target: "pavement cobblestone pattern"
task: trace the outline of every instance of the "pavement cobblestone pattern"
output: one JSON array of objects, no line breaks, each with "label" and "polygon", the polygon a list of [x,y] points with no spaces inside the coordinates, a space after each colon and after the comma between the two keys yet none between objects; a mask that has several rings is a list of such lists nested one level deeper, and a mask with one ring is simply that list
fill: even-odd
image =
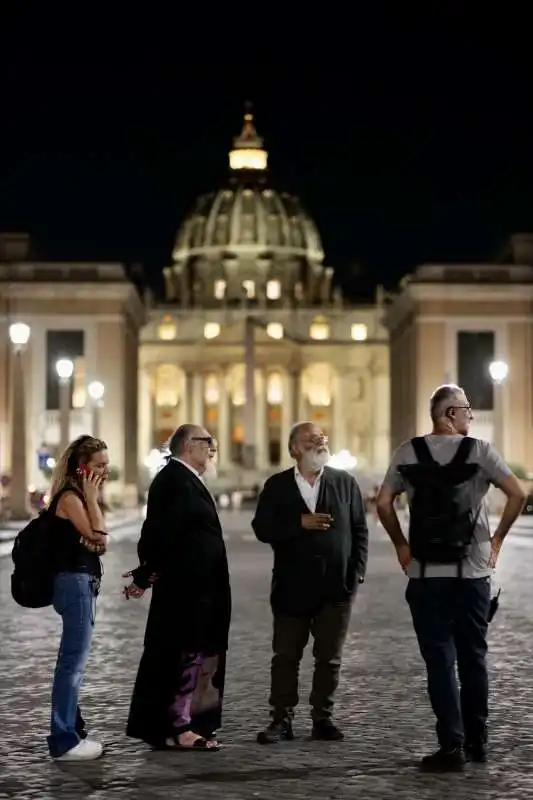
[{"label": "pavement cobblestone pattern", "polygon": [[222,751],[215,754],[157,753],[124,737],[124,724],[132,684],[141,649],[147,600],[126,602],[121,596],[121,572],[134,565],[135,540],[121,536],[106,558],[103,594],[99,600],[96,632],[81,702],[92,732],[107,744],[103,759],[86,765],[59,765],[48,760],[45,741],[49,712],[50,679],[58,643],[59,622],[53,611],[28,612],[13,605],[9,592],[10,558],[0,559],[0,798],[38,799],[179,798],[183,800],[219,798],[363,798],[370,800],[482,799],[531,800],[533,796],[533,639],[531,635],[533,536],[511,535],[504,546],[499,573],[504,586],[502,605],[491,631],[492,713],[492,757],[489,765],[469,767],[463,775],[429,776],[417,772],[418,757],[434,747],[433,724],[425,694],[425,681],[404,598],[405,580],[381,531],[373,529],[369,576],[358,597],[345,652],[342,682],[338,697],[337,719],[347,733],[345,742],[328,744],[310,742],[307,702],[311,661],[308,653],[303,670],[302,705],[296,719],[297,741],[264,748],[255,743],[256,732],[268,721],[266,704],[270,653],[270,617],[267,599],[271,558],[268,547],[230,537],[229,550],[234,592],[234,611]]}]

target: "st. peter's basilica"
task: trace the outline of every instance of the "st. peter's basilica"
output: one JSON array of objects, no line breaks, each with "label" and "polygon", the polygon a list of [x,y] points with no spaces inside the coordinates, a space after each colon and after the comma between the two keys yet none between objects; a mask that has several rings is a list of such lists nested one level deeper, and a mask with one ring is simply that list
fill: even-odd
[{"label": "st. peter's basilica", "polygon": [[[527,235],[514,236],[497,265],[426,265],[418,268],[392,296],[378,288],[374,304],[348,304],[333,282],[333,269],[325,263],[319,231],[296,197],[274,190],[268,180],[267,153],[249,113],[229,155],[229,174],[226,186],[199,198],[177,232],[170,265],[164,268],[165,293],[162,299],[138,285],[124,265],[104,263],[54,263],[35,260],[28,234],[0,233],[0,460],[2,475],[11,474],[13,454],[24,445],[16,420],[25,419],[25,468],[29,485],[43,486],[46,463],[52,463],[61,440],[58,358],[72,360],[70,438],[96,428],[109,445],[116,495],[134,502],[140,479],[153,453],[179,424],[188,421],[203,423],[218,438],[220,486],[251,485],[290,462],[286,445],[291,425],[306,418],[319,423],[329,436],[332,453],[371,482],[384,473],[392,445],[427,428],[427,398],[433,387],[444,381],[461,381],[473,391],[478,435],[499,440],[509,459],[533,470],[532,424],[533,406],[533,239]],[[18,321],[29,325],[31,334],[23,353],[14,354],[8,327]],[[508,378],[501,387],[487,384],[486,364],[497,358],[508,364]],[[22,358],[24,385],[14,390],[14,356]],[[87,390],[96,380],[104,398],[91,398]],[[510,435],[509,417],[518,435]]]}]

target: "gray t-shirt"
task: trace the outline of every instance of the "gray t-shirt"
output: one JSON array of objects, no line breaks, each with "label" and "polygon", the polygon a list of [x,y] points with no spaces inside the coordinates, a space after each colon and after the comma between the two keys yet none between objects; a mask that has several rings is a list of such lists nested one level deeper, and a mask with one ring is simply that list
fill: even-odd
[{"label": "gray t-shirt", "polygon": [[[487,506],[485,497],[491,485],[499,485],[503,479],[511,475],[512,471],[491,444],[482,440],[474,439],[474,445],[467,462],[479,464],[480,468],[476,474],[465,486],[465,498],[475,514],[479,512],[473,538],[468,554],[464,560],[462,574],[463,578],[478,578],[490,576],[492,572],[488,565],[491,550],[490,543],[491,533]],[[410,505],[413,495],[413,489],[403,478],[398,470],[398,466],[418,463],[411,442],[407,440],[396,450],[384,480],[384,485],[399,494],[405,491]],[[451,461],[463,437],[459,435],[431,435],[424,436],[432,456],[438,463],[445,464]],[[425,577],[456,577],[458,573],[457,565],[426,564]],[[420,564],[413,560],[408,569],[408,578],[420,578]]]}]

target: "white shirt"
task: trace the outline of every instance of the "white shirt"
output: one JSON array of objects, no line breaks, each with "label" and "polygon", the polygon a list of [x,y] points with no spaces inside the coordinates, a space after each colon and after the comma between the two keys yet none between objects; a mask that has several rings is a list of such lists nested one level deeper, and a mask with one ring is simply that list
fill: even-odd
[{"label": "white shirt", "polygon": [[172,457],[173,459],[184,466],[196,476],[199,480],[203,482],[202,476],[200,474],[193,466],[177,457]]},{"label": "white shirt", "polygon": [[308,507],[311,513],[315,513],[320,489],[321,479],[323,472],[323,468],[317,476],[317,477],[313,486],[302,476],[297,466],[295,468],[295,480],[302,498]]}]

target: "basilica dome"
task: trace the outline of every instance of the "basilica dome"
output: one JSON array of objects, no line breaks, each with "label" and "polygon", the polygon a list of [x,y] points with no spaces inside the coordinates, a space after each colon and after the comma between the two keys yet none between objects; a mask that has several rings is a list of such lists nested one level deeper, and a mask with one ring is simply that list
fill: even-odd
[{"label": "basilica dome", "polygon": [[[274,189],[267,180],[267,152],[255,128],[252,113],[246,112],[241,134],[234,139],[234,146],[229,155],[230,172],[227,185],[219,190],[199,197],[190,213],[179,228],[172,253],[173,264],[165,270],[167,300],[178,300],[185,305],[211,305],[215,302],[238,300],[243,297],[243,286],[258,285],[254,296],[259,297],[270,279],[282,280],[284,289],[295,296],[305,294],[305,286],[311,282],[315,285],[320,274],[326,271],[322,265],[324,254],[317,228],[296,197]],[[223,294],[219,288],[225,286]]]}]

